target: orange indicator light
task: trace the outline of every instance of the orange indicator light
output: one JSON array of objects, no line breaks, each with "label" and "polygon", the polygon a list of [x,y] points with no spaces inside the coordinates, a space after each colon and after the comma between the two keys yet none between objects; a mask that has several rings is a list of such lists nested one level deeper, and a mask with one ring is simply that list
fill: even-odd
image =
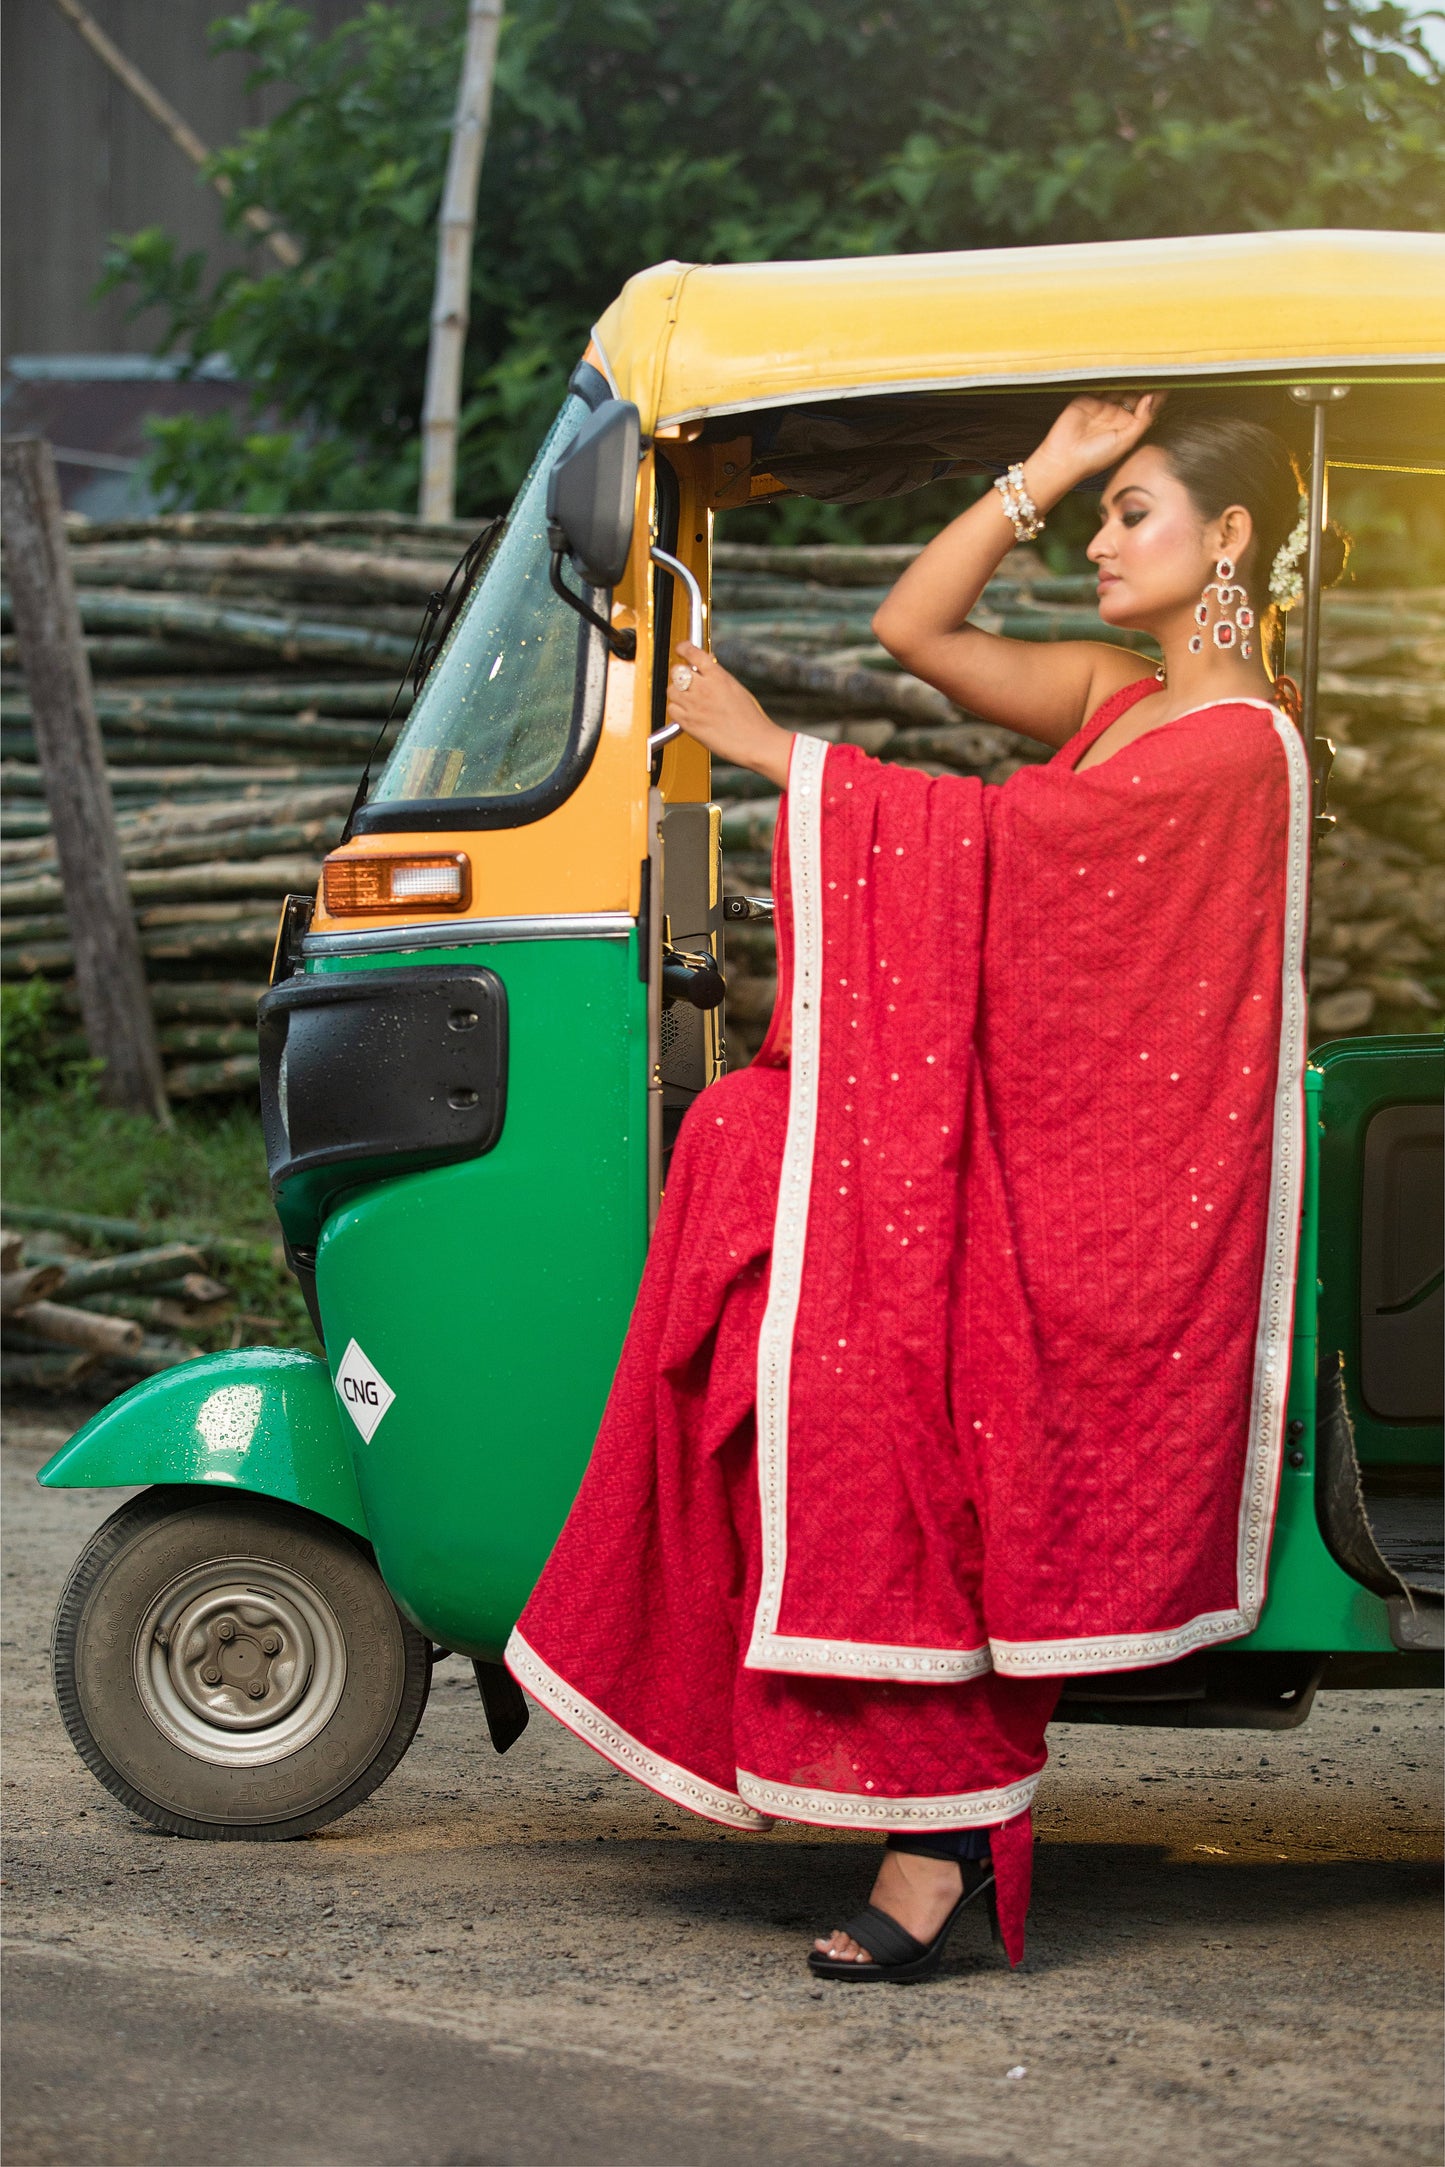
[{"label": "orange indicator light", "polygon": [[322,882],[325,911],[332,916],[375,914],[395,910],[464,911],[470,899],[470,864],[464,853],[363,857],[338,854],[324,862]]}]

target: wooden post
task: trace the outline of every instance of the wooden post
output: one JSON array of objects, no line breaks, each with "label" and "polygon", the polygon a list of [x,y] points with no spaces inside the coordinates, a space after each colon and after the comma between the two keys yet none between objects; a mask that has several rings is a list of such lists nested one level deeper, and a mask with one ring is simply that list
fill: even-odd
[{"label": "wooden post", "polygon": [[49,809],[72,943],[81,1013],[92,1054],[106,1064],[97,1089],[107,1102],[169,1122],[163,1075],[132,909],[121,859],[50,445],[38,436],[7,439],[0,462],[6,556],[16,635],[26,676],[37,758]]},{"label": "wooden post", "polygon": [[457,439],[464,348],[468,322],[472,252],[478,187],[488,125],[502,0],[469,0],[466,41],[438,230],[438,247],[422,425],[422,467],[419,495],[419,519],[430,524],[446,523],[454,518]]}]

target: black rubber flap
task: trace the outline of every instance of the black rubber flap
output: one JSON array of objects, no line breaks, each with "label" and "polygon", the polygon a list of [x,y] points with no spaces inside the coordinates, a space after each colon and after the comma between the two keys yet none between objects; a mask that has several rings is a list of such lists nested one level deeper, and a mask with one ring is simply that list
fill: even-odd
[{"label": "black rubber flap", "polygon": [[292,978],[264,995],[258,1009],[263,1122],[273,1193],[316,1170],[365,1166],[372,1177],[471,1158],[490,1150],[498,1140],[504,1122],[507,1072],[507,1003],[502,981],[488,969],[407,968]]},{"label": "black rubber flap", "polygon": [[1373,1592],[1387,1599],[1405,1593],[1404,1581],[1379,1551],[1366,1506],[1354,1432],[1344,1387],[1342,1358],[1335,1351],[1321,1361],[1317,1389],[1316,1453],[1316,1515],[1325,1546],[1344,1571]]}]

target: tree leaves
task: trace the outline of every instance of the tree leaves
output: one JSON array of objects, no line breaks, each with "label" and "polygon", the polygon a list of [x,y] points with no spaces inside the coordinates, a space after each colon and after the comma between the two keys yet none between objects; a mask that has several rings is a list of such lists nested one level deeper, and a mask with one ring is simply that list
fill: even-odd
[{"label": "tree leaves", "polygon": [[[514,0],[504,23],[479,212],[463,421],[460,500],[478,511],[504,503],[518,481],[592,322],[631,272],[662,258],[739,261],[1310,225],[1434,227],[1445,186],[1442,78],[1401,8],[1362,0],[980,0],[896,0],[864,10],[837,0]],[[217,155],[235,190],[227,215],[239,239],[246,205],[268,208],[305,248],[302,268],[284,273],[253,249],[246,267],[213,280],[155,229],[114,242],[105,276],[167,314],[169,347],[226,352],[288,429],[249,436],[239,424],[168,424],[158,476],[172,500],[233,504],[263,476],[268,508],[411,501],[428,329],[434,237],[460,44],[461,4],[370,6],[328,38],[318,38],[304,9],[266,0],[215,26],[216,44],[248,55],[257,80],[290,87],[286,110]]]}]

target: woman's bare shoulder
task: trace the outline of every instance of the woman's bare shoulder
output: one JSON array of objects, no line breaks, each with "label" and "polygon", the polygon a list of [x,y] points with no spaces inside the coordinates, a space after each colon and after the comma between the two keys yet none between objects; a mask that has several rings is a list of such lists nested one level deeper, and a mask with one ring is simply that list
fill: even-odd
[{"label": "woman's bare shoulder", "polygon": [[1098,643],[1086,714],[1082,719],[1080,727],[1084,726],[1102,704],[1130,686],[1156,676],[1156,666],[1145,657],[1129,650]]},{"label": "woman's bare shoulder", "polygon": [[1057,702],[1040,701],[1033,717],[1015,722],[1014,727],[1060,749],[1089,724],[1099,708],[1127,687],[1154,675],[1152,663],[1134,652],[1095,641],[1080,641],[1041,650],[1060,659]]}]

